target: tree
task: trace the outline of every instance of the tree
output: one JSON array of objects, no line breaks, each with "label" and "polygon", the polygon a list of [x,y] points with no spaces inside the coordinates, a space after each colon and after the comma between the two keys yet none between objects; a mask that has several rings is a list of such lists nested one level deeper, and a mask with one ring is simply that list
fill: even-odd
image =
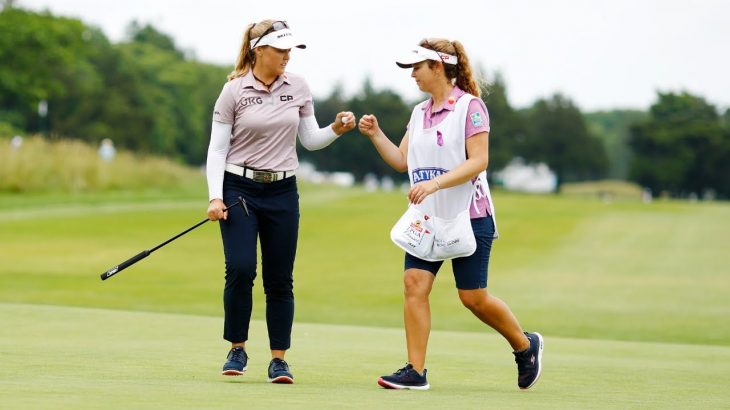
[{"label": "tree", "polygon": [[3,9],[9,9],[14,7],[15,6],[16,0],[2,0]]},{"label": "tree", "polygon": [[76,35],[79,42],[78,48],[68,51],[74,54],[75,63],[71,64],[67,69],[59,70],[57,77],[62,83],[64,91],[48,96],[48,103],[50,107],[48,114],[49,130],[52,134],[81,139],[91,142],[99,142],[104,136],[95,137],[95,131],[104,119],[99,114],[105,100],[106,80],[106,74],[98,68],[97,61],[107,58],[115,52],[107,38],[98,30],[81,25]]},{"label": "tree", "polygon": [[673,196],[701,195],[710,190],[719,191],[720,196],[727,197],[730,193],[728,188],[730,153],[730,140],[727,129],[723,129],[721,120],[715,107],[709,104],[702,98],[683,92],[678,94],[674,93],[658,93],[658,100],[650,109],[650,116],[647,121],[637,124],[631,128],[630,144],[635,156],[631,166],[631,179],[657,192],[666,192]]},{"label": "tree", "polygon": [[158,49],[167,51],[175,54],[178,59],[183,59],[184,55],[181,51],[177,49],[174,40],[169,36],[159,31],[152,26],[148,24],[143,25],[135,20],[130,23],[127,28],[127,35],[131,42],[142,44],[148,44],[153,46]]},{"label": "tree", "polygon": [[490,85],[480,84],[482,99],[487,106],[490,122],[489,153],[489,161],[488,170],[495,171],[502,169],[516,156],[521,155],[527,132],[526,123],[522,115],[511,107],[507,97],[507,89],[503,78],[500,73],[496,73],[494,82]]},{"label": "tree", "polygon": [[631,150],[628,143],[630,127],[637,122],[644,121],[648,116],[647,112],[635,110],[611,110],[583,114],[590,132],[601,140],[607,155],[609,163],[608,176],[610,178],[624,180],[628,179],[629,167],[631,160]]},{"label": "tree", "polygon": [[47,13],[38,14],[15,8],[7,7],[0,12],[0,82],[0,121],[5,121],[18,128],[36,133],[41,127],[42,116],[38,112],[39,103],[46,101],[49,107],[48,113],[51,129],[56,120],[64,118],[56,110],[62,107],[58,102],[71,94],[88,92],[99,85],[98,76],[89,61],[88,39],[95,35],[78,20],[55,17]]},{"label": "tree", "polygon": [[[211,121],[211,110],[229,69],[186,59],[170,37],[149,25],[131,24],[128,30],[130,41],[112,45],[102,32],[75,19],[55,17],[49,13],[38,13],[7,7],[0,12],[0,122],[25,132],[48,131],[48,135],[82,139],[93,143],[109,137],[120,148],[163,154],[197,164],[204,161]],[[47,113],[39,114],[39,105],[47,104]]]},{"label": "tree", "polygon": [[[379,124],[384,133],[398,146],[406,131],[406,127],[410,117],[411,109],[395,92],[388,90],[376,91],[372,86],[370,80],[366,79],[363,85],[363,91],[347,101],[343,95],[341,86],[336,87],[330,96],[323,100],[316,102],[316,115],[320,126],[330,124],[334,119],[337,112],[345,110],[353,111],[359,117],[365,114],[373,114],[377,116]],[[379,156],[367,137],[362,136],[356,129],[341,136],[334,143],[324,150],[309,152],[305,150],[299,150],[303,158],[310,160],[320,169],[328,171],[345,171],[352,172],[358,179],[362,179],[366,174],[371,173],[381,176],[387,175],[403,181],[407,176],[400,174],[388,166]]]},{"label": "tree", "polygon": [[527,113],[528,127],[527,140],[521,153],[525,160],[533,163],[544,162],[557,174],[558,184],[565,182],[597,179],[605,176],[608,165],[606,153],[600,141],[590,133],[580,111],[569,99],[557,93],[549,100],[542,99],[537,101]]}]

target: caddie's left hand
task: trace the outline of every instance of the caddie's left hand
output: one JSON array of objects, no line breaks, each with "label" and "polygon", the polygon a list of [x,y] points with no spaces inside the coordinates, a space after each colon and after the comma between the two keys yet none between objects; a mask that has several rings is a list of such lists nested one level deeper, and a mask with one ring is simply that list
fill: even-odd
[{"label": "caddie's left hand", "polygon": [[355,115],[351,112],[348,111],[344,112],[339,112],[336,116],[335,120],[332,126],[333,131],[339,136],[355,128],[356,124],[356,120]]},{"label": "caddie's left hand", "polygon": [[415,204],[419,204],[429,195],[439,190],[439,186],[435,179],[431,180],[420,182],[416,184],[411,187],[408,193],[408,198],[411,203]]}]

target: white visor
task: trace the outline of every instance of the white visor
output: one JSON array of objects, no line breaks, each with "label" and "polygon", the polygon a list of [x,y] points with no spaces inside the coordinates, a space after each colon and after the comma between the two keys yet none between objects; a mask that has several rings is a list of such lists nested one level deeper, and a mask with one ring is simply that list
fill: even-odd
[{"label": "white visor", "polygon": [[427,60],[442,61],[443,63],[456,65],[458,60],[456,56],[444,53],[418,46],[397,60],[396,63],[400,68],[410,68],[414,64]]},{"label": "white visor", "polygon": [[251,45],[256,44],[255,48],[263,46],[270,46],[275,48],[284,50],[296,47],[302,49],[306,48],[306,45],[302,43],[295,37],[290,29],[286,28],[286,29],[277,30],[269,33],[259,39],[259,37],[251,39],[250,42]]}]

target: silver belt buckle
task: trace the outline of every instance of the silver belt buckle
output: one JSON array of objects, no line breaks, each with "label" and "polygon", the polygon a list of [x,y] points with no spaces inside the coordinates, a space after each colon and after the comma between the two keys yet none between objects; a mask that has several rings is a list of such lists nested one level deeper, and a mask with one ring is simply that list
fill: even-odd
[{"label": "silver belt buckle", "polygon": [[278,175],[275,173],[271,172],[254,170],[253,173],[253,180],[260,183],[270,183],[275,181],[278,179]]}]

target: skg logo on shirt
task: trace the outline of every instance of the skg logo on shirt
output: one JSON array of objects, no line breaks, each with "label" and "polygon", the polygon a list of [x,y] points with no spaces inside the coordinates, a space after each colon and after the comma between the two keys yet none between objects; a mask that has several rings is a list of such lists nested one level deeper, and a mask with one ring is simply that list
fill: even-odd
[{"label": "skg logo on shirt", "polygon": [[417,168],[413,170],[411,175],[412,177],[413,183],[417,183],[423,181],[432,179],[449,171],[442,168],[429,167],[427,168]]},{"label": "skg logo on shirt", "polygon": [[248,97],[241,100],[241,105],[244,107],[251,105],[258,105],[263,103],[263,101],[261,97]]}]

